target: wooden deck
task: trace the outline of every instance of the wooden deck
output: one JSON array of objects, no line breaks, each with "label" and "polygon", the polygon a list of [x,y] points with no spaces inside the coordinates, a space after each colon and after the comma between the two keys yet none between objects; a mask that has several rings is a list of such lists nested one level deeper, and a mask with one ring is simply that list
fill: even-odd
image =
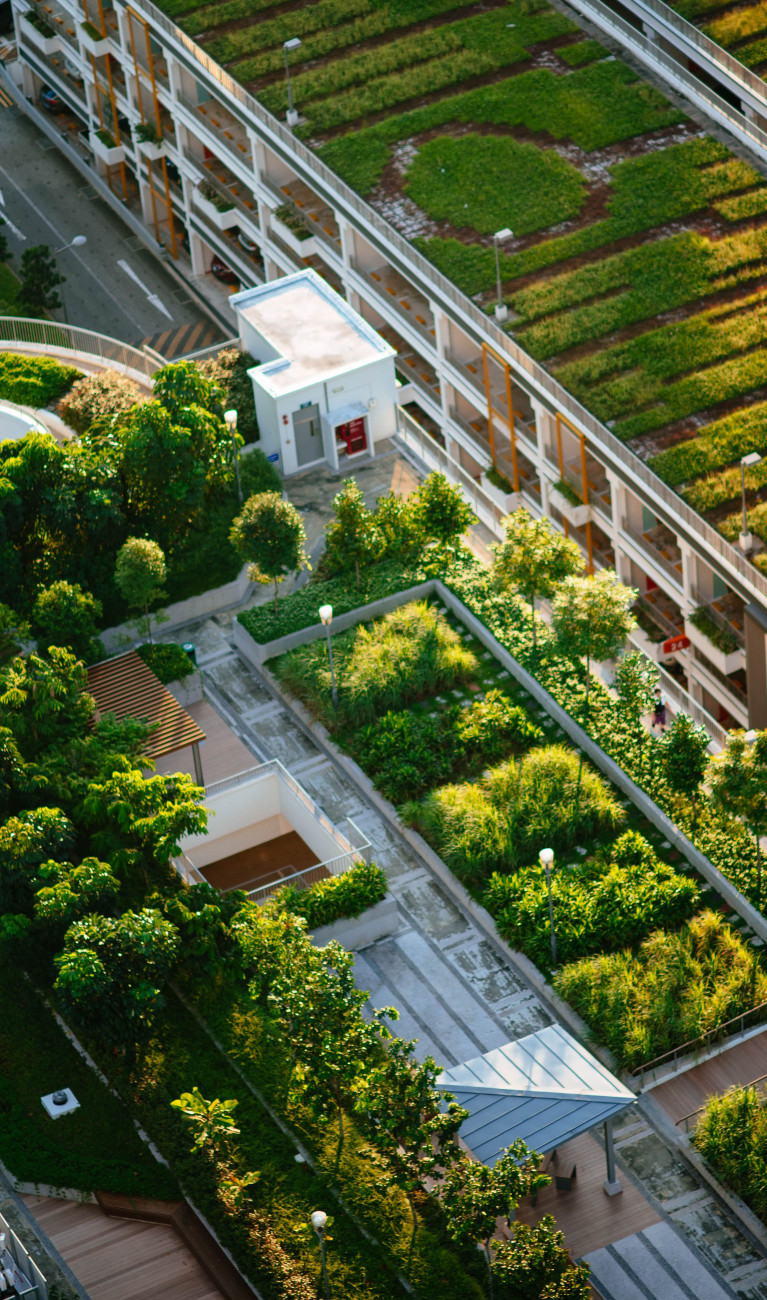
[{"label": "wooden deck", "polygon": [[319,859],[296,832],[292,831],[217,861],[200,869],[201,873],[211,885],[223,892],[235,889],[251,890],[274,881],[285,878],[319,863]]},{"label": "wooden deck", "polygon": [[172,1227],[107,1217],[98,1206],[26,1194],[22,1199],[93,1300],[223,1300],[222,1296]]},{"label": "wooden deck", "polygon": [[767,1028],[751,1038],[725,1051],[705,1062],[652,1089],[650,1095],[654,1101],[661,1105],[674,1123],[703,1106],[710,1095],[723,1092],[732,1085],[738,1083],[745,1084],[767,1074]]},{"label": "wooden deck", "polygon": [[[538,1223],[545,1214],[553,1215],[559,1228],[563,1233],[571,1256],[576,1259],[661,1221],[659,1215],[618,1164],[618,1174],[624,1190],[619,1194],[609,1198],[601,1187],[606,1176],[604,1151],[590,1134],[583,1134],[559,1148],[557,1164],[547,1171],[553,1176],[551,1185],[541,1190],[534,1207],[528,1198],[518,1207],[517,1220],[530,1224]],[[571,1191],[557,1191],[553,1181],[554,1172],[568,1173],[574,1164],[577,1168],[577,1175]]]},{"label": "wooden deck", "polygon": [[[205,784],[209,785],[256,766],[259,762],[209,703],[203,701],[188,706],[186,711],[206,734],[206,740],[199,745]],[[185,748],[156,761],[156,772],[164,774],[183,772],[195,778],[192,749]]]}]

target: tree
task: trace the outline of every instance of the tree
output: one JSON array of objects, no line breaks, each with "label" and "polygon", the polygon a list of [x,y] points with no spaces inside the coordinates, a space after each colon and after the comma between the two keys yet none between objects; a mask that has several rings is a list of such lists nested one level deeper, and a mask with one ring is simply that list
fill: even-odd
[{"label": "tree", "polygon": [[230,534],[230,540],[235,549],[248,564],[250,579],[265,584],[274,581],[274,610],[277,611],[278,586],[288,574],[309,566],[305,551],[306,535],[300,515],[292,504],[284,500],[278,492],[266,492],[249,498],[245,503],[241,514],[234,520]]},{"label": "tree", "polygon": [[151,534],[165,550],[171,550],[188,531],[204,502],[209,456],[207,441],[210,423],[224,426],[199,407],[189,408],[194,430],[179,421],[157,400],[134,406],[119,424],[121,447],[120,476],[123,484],[126,513],[131,529],[137,533]]},{"label": "tree", "polygon": [[135,878],[140,870],[147,885],[152,881],[161,886],[177,880],[171,859],[180,853],[180,842],[185,836],[204,833],[207,823],[207,813],[200,801],[204,793],[186,773],[148,777],[124,760],[119,771],[112,762],[105,779],[89,781],[81,802],[80,813],[83,826],[91,830],[94,849],[107,860],[123,881],[135,884]]},{"label": "tree", "polygon": [[116,919],[91,914],[71,925],[65,935],[63,953],[54,959],[58,972],[54,988],[66,1011],[72,1013],[90,1034],[106,1046],[120,1045],[130,1055],[149,1032],[154,1014],[163,1004],[163,989],[178,955],[179,938],[175,927],[155,909],[146,908],[139,912],[128,911]]},{"label": "tree", "polygon": [[523,1140],[516,1140],[499,1158],[493,1168],[465,1157],[449,1168],[440,1189],[440,1196],[446,1218],[448,1235],[460,1246],[471,1247],[481,1243],[486,1258],[491,1300],[494,1293],[490,1246],[499,1216],[510,1217],[521,1199],[549,1182],[549,1177],[537,1172],[540,1156],[528,1150]]},{"label": "tree", "polygon": [[103,429],[115,416],[125,414],[142,400],[141,392],[136,383],[123,373],[108,368],[93,374],[87,375],[77,381],[59,403],[59,414],[76,433],[82,435],[88,433],[96,426]]},{"label": "tree", "polygon": [[374,515],[365,504],[363,495],[355,479],[349,479],[334,500],[334,519],[326,529],[326,555],[334,571],[343,572],[351,563],[355,567],[357,590],[360,590],[360,564],[374,560],[380,543]]},{"label": "tree", "polygon": [[476,520],[471,508],[465,502],[459,488],[451,484],[444,475],[438,472],[432,472],[419,487],[412,504],[417,513],[424,536],[429,539],[433,539],[443,546],[454,549],[465,532]]},{"label": "tree", "polygon": [[274,981],[269,1001],[273,1015],[288,1042],[306,1085],[308,1105],[319,1118],[334,1112],[339,1126],[334,1170],[339,1168],[345,1135],[343,1111],[353,1105],[356,1091],[383,1039],[391,1036],[381,1022],[386,1017],[396,1020],[399,1014],[392,1008],[373,1008],[369,1021],[363,1018],[360,1010],[369,1002],[369,994],[356,986],[354,978],[354,956],[336,943],[329,943],[298,981],[292,967]]},{"label": "tree", "polygon": [[422,1064],[413,1059],[416,1042],[393,1038],[388,1044],[383,1062],[362,1079],[355,1104],[362,1125],[370,1134],[377,1148],[384,1154],[409,1202],[412,1219],[412,1232],[408,1258],[409,1265],[418,1229],[415,1198],[437,1171],[446,1169],[459,1155],[457,1133],[468,1112],[457,1104],[451,1094],[439,1092],[434,1085],[440,1068],[430,1056]]},{"label": "tree", "polygon": [[120,883],[112,871],[110,866],[93,857],[85,857],[78,866],[50,861],[42,865],[39,871],[39,878],[50,882],[37,890],[34,903],[35,917],[41,921],[69,924],[94,910],[108,908],[114,903],[120,888]]},{"label": "tree", "polygon": [[167,365],[156,371],[153,377],[153,395],[156,401],[160,402],[175,419],[180,419],[185,408],[192,406],[200,406],[221,418],[223,414],[222,398],[223,392],[210,377],[205,374],[194,361],[179,361]]},{"label": "tree", "polygon": [[255,409],[253,386],[248,370],[259,365],[252,356],[235,348],[221,350],[215,358],[207,358],[199,363],[199,367],[204,376],[219,388],[224,390],[223,408],[238,410],[237,431],[246,444],[258,439],[259,433]]},{"label": "tree", "polygon": [[150,539],[133,537],[127,540],[118,553],[115,571],[116,585],[131,609],[143,609],[147,634],[152,643],[152,632],[149,605],[164,596],[162,588],[167,573],[164,553],[158,544]]},{"label": "tree", "polygon": [[237,1099],[221,1100],[217,1098],[209,1101],[204,1098],[196,1085],[191,1092],[182,1093],[180,1097],[171,1101],[170,1105],[181,1113],[193,1127],[194,1135],[191,1153],[208,1148],[214,1150],[223,1146],[228,1153],[231,1138],[241,1132],[235,1125],[233,1113],[238,1104]]},{"label": "tree", "polygon": [[30,635],[30,629],[28,623],[8,605],[0,603],[0,664],[5,664],[19,651],[21,642],[27,639]]},{"label": "tree", "polygon": [[533,646],[536,646],[535,598],[550,598],[565,579],[580,572],[584,562],[577,544],[555,532],[546,519],[534,520],[523,507],[508,516],[504,522],[506,537],[504,543],[495,547],[492,573],[495,586],[502,591],[515,590],[530,601]]},{"label": "tree", "polygon": [[643,751],[651,744],[655,744],[655,737],[648,732],[643,720],[652,708],[655,688],[658,680],[658,670],[656,665],[639,651],[629,651],[621,656],[616,667],[614,683],[621,705],[621,711],[633,739],[638,748],[640,771]]},{"label": "tree", "polygon": [[42,807],[23,811],[16,816],[9,816],[0,827],[0,913],[31,913],[34,893],[44,864],[55,858],[63,857],[73,848],[76,835],[74,826],[61,809],[54,807]]},{"label": "tree", "polygon": [[512,1238],[499,1244],[492,1266],[493,1277],[498,1281],[513,1300],[590,1300],[589,1266],[583,1262],[572,1267],[562,1232],[558,1230],[552,1216],[547,1215],[534,1227],[517,1221],[514,1225]]},{"label": "tree", "polygon": [[588,712],[591,681],[591,663],[615,657],[636,623],[631,608],[637,596],[637,590],[623,585],[613,570],[603,570],[587,577],[569,576],[563,581],[553,598],[552,619],[561,650],[572,659],[586,658],[586,681],[584,705],[584,725],[588,727]]},{"label": "tree", "polygon": [[61,744],[84,734],[93,715],[94,699],[87,692],[87,674],[83,664],[64,648],[52,647],[46,658],[33,654],[15,658],[0,674],[0,712],[25,758],[34,758],[51,743]]},{"label": "tree", "polygon": [[665,775],[673,791],[690,796],[693,812],[693,832],[697,821],[697,796],[709,763],[708,750],[710,738],[704,727],[695,724],[686,713],[677,713],[671,726],[663,736],[660,743]]},{"label": "tree", "polygon": [[101,617],[102,609],[101,603],[79,585],[61,579],[39,594],[32,611],[32,624],[43,652],[51,645],[62,646],[89,664],[104,655],[103,647],[97,637],[97,620]]},{"label": "tree", "polygon": [[33,316],[40,316],[62,306],[62,301],[57,291],[65,278],[58,272],[56,262],[47,244],[31,247],[22,254],[20,266],[22,283],[18,295],[19,304]]},{"label": "tree", "polygon": [[740,817],[754,837],[756,850],[757,874],[757,907],[761,909],[762,889],[762,856],[760,839],[767,829],[767,731],[758,732],[752,744],[746,739],[745,731],[730,733],[724,750],[712,758],[710,765],[710,788],[713,801],[725,814]]}]

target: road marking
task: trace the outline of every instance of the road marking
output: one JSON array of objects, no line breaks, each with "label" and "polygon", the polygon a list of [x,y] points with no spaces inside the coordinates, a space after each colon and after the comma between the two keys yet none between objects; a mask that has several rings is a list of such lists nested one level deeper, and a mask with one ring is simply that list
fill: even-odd
[{"label": "road marking", "polygon": [[[142,325],[123,304],[107,287],[75,249],[70,248],[68,254],[78,262],[83,272],[95,280],[100,289],[137,330],[142,330]],[[57,242],[68,243],[68,237],[61,232],[49,219],[43,211],[27,196],[8,171],[0,165],[0,173],[19,195],[21,199],[25,202],[55,235]]]},{"label": "road marking", "polygon": [[[21,242],[26,242],[27,237],[11,220],[4,211],[0,216],[0,222],[8,227],[17,239]],[[0,192],[0,207],[5,208],[5,200],[1,189]]]},{"label": "road marking", "polygon": [[173,322],[173,317],[157,294],[153,293],[143,282],[138,275],[129,264],[129,263],[122,259],[116,263],[130,279],[140,288],[147,298],[148,301],[154,306],[169,320]]},{"label": "road marking", "polygon": [[3,87],[0,87],[0,104],[4,107],[9,107],[15,103],[13,99]]}]

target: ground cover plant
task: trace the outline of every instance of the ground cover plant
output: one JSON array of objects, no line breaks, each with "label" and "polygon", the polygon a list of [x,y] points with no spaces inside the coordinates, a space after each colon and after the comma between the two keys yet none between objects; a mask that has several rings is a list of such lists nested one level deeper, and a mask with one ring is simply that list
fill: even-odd
[{"label": "ground cover plant", "polygon": [[751,1086],[733,1086],[724,1093],[709,1098],[692,1134],[693,1144],[704,1157],[722,1183],[743,1199],[763,1221],[767,1220],[767,1187],[765,1183],[764,1150],[767,1137],[767,1114],[761,1085]]},{"label": "ground cover plant", "polygon": [[615,1054],[621,1067],[633,1068],[695,1038],[767,999],[767,978],[753,949],[731,928],[720,913],[706,909],[677,931],[658,930],[649,935],[634,953],[627,951],[589,957],[563,967],[554,977],[554,988],[571,1004]]}]

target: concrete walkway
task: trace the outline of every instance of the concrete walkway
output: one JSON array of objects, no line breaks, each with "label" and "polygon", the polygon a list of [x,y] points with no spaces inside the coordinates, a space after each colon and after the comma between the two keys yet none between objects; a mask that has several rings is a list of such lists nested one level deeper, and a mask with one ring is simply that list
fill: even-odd
[{"label": "concrete walkway", "polygon": [[[221,615],[185,630],[182,638],[195,641],[208,697],[256,759],[280,758],[335,822],[350,816],[374,845],[375,858],[386,871],[403,920],[399,933],[366,949],[357,959],[358,982],[370,990],[374,1005],[394,1005],[400,1010],[399,1033],[419,1039],[421,1052],[445,1064],[455,1063],[550,1023],[550,1012],[520,974],[463,913],[408,843],[379,815],[339,765],[326,756],[289,711],[277,702],[260,678],[240,661],[230,644],[232,615]],[[660,1221],[672,1236],[679,1259],[686,1249],[711,1282],[710,1297],[728,1295],[727,1287],[744,1300],[767,1300],[767,1261],[675,1149],[670,1148],[641,1111],[632,1110],[616,1126],[616,1146],[621,1178],[647,1207],[638,1211],[635,1197],[626,1198],[624,1214],[612,1207],[600,1250],[644,1229],[632,1220],[641,1211],[645,1224]],[[563,1214],[569,1247],[576,1257],[594,1249],[594,1238],[578,1230],[578,1219],[592,1223],[607,1216],[601,1187],[590,1198],[588,1215]],[[638,1295],[662,1295],[652,1289],[656,1256],[645,1248],[632,1258],[644,1258],[648,1271]],[[630,1291],[612,1295],[607,1300],[630,1300]],[[708,1300],[704,1290],[695,1291],[701,1300]]]}]

